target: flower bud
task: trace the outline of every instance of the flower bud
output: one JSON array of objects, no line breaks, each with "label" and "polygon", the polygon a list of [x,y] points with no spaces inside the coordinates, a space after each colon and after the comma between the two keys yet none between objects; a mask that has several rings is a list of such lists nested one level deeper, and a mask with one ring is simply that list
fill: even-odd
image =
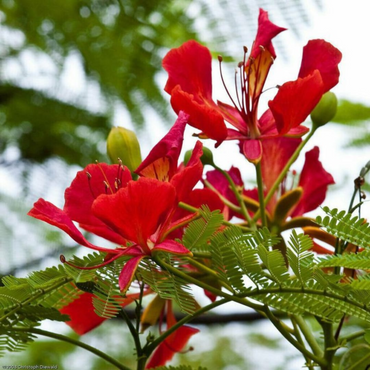
[{"label": "flower bud", "polygon": [[131,172],[135,170],[139,166],[142,161],[141,157],[140,146],[136,135],[133,131],[126,129],[122,127],[113,127],[110,132],[107,139],[107,149],[108,155],[113,163],[118,163],[119,158],[124,165],[128,167]]},{"label": "flower bud", "polygon": [[[207,164],[212,166],[215,167],[215,165],[213,161],[213,155],[212,151],[208,148],[203,146],[202,149],[203,153],[200,159],[203,165],[205,165]],[[185,164],[186,166],[190,159],[192,154],[192,150],[189,150],[185,153],[184,158],[184,166]]]},{"label": "flower bud", "polygon": [[315,128],[317,128],[324,125],[333,119],[336,113],[337,109],[337,99],[334,93],[329,91],[323,95],[321,99],[311,113],[311,119]]}]

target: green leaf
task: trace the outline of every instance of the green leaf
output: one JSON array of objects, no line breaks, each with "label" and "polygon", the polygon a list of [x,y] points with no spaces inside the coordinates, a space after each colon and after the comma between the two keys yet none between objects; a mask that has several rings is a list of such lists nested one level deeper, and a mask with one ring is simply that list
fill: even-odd
[{"label": "green leaf", "polygon": [[[166,271],[160,271],[155,263],[149,260],[143,260],[140,265],[137,273],[150,288],[158,294],[161,298],[171,300],[178,304],[181,311],[190,314],[194,313],[197,308],[197,304],[193,296],[187,283],[180,278]],[[179,270],[183,269],[181,262],[177,257],[171,257],[167,254],[163,254],[162,258],[168,263],[174,266]]]},{"label": "green leaf", "polygon": [[247,289],[244,284],[243,273],[239,266],[239,262],[238,257],[235,251],[238,245],[243,239],[243,235],[239,228],[232,226],[215,235],[211,241],[211,249],[212,261],[215,270],[219,275],[219,276],[227,285],[231,285],[236,292],[242,292]]},{"label": "green leaf", "polygon": [[190,250],[208,250],[209,246],[208,242],[210,237],[218,230],[221,225],[223,220],[223,216],[218,209],[212,212],[209,209],[207,205],[202,205],[200,212],[201,218],[191,222],[186,229],[182,241],[183,245]]},{"label": "green leaf", "polygon": [[319,216],[316,218],[316,222],[323,227],[327,229],[328,232],[343,240],[353,244],[362,248],[370,248],[370,226],[364,219],[360,219],[356,216],[352,216],[351,214],[344,211],[339,212],[336,208],[331,210],[327,207],[323,207],[324,212],[328,215],[323,218]]},{"label": "green leaf", "polygon": [[266,267],[270,273],[272,278],[276,283],[281,284],[285,283],[289,279],[289,275],[284,258],[282,254],[279,250],[268,251],[264,245],[260,244],[257,249],[259,257],[260,257],[262,262]]},{"label": "green leaf", "polygon": [[298,235],[296,231],[293,229],[290,239],[289,244],[291,248],[287,250],[287,256],[289,264],[296,276],[301,282],[302,286],[303,285],[312,278],[313,270],[313,261],[314,257],[312,252],[308,252],[312,247],[313,243],[311,238],[309,236],[302,234]]},{"label": "green leaf", "polygon": [[96,314],[102,317],[109,319],[118,315],[125,301],[125,297],[121,293],[118,284],[120,273],[124,264],[128,257],[124,257],[118,259],[107,265],[98,269],[96,277],[93,301],[93,305],[95,309]]}]

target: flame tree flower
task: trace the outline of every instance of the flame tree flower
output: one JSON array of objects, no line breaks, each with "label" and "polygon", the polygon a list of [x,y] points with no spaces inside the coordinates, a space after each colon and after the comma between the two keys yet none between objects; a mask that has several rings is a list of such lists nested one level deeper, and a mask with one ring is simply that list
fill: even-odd
[{"label": "flame tree flower", "polygon": [[[171,184],[148,178],[141,178],[137,181],[130,180],[126,182],[129,172],[126,168],[122,170],[119,165],[94,164],[87,166],[84,170],[79,172],[65,194],[66,203],[63,210],[40,198],[29,213],[29,215],[42,220],[61,229],[71,236],[79,244],[98,251],[108,253],[104,265],[124,255],[132,256],[124,266],[119,277],[119,288],[124,292],[129,288],[137,267],[141,260],[156,251],[162,251],[176,254],[191,255],[190,251],[176,241],[167,239],[168,230],[174,230],[177,224],[183,225],[183,220],[172,221],[172,217],[177,208],[178,201],[175,187]],[[75,226],[73,221],[79,222],[81,227],[120,245],[115,250],[96,246],[89,242]]]},{"label": "flame tree flower", "polygon": [[[181,110],[189,114],[188,124],[202,131],[198,136],[216,140],[216,147],[226,140],[238,140],[242,152],[248,160],[255,164],[259,162],[262,156],[262,139],[281,136],[300,137],[309,130],[301,125],[320,100],[321,96],[338,83],[339,75],[338,64],[341,59],[341,52],[325,40],[312,40],[304,47],[301,67],[296,80],[287,82],[280,86],[276,95],[269,103],[269,109],[258,119],[258,104],[270,68],[276,56],[271,40],[285,29],[277,26],[269,20],[268,13],[261,9],[259,15],[257,35],[248,58],[245,47],[243,60],[238,66],[239,76],[235,76],[236,99],[226,89],[233,105],[213,101],[212,94],[211,69],[212,58],[209,49],[192,40],[171,51],[164,57],[163,65],[168,73],[168,79],[164,90],[170,94],[172,107],[177,113]],[[234,127],[226,128],[225,121]]]}]

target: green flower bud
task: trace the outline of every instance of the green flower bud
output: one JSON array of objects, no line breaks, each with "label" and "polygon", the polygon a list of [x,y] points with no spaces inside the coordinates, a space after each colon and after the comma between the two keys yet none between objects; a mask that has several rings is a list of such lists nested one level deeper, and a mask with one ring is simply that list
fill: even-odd
[{"label": "green flower bud", "polygon": [[[200,159],[203,165],[205,165],[207,164],[212,166],[215,167],[215,165],[213,161],[213,155],[212,151],[208,148],[206,147],[202,147],[203,153]],[[184,166],[185,164],[186,166],[190,159],[192,154],[192,150],[189,150],[185,153],[184,158]]]},{"label": "green flower bud", "polygon": [[315,128],[317,128],[324,125],[333,119],[336,113],[337,109],[337,99],[334,93],[329,91],[323,95],[321,99],[311,113],[311,119]]},{"label": "green flower bud", "polygon": [[113,163],[118,163],[119,158],[126,167],[132,172],[140,165],[142,161],[141,157],[140,146],[136,135],[133,131],[126,129],[122,127],[113,127],[110,132],[107,139],[107,149],[108,155]]}]

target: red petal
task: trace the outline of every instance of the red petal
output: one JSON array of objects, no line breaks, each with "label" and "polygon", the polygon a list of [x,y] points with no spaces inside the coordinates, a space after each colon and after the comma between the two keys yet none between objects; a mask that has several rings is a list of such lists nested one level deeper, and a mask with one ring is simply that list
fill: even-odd
[{"label": "red petal", "polygon": [[190,40],[178,48],[170,50],[163,60],[162,64],[164,68],[168,73],[169,77],[165,87],[165,91],[172,95],[172,91],[176,85],[180,85],[182,90],[187,93],[192,94],[197,102],[201,102],[204,100],[212,100],[212,87],[211,66],[212,58],[208,49],[193,40]]},{"label": "red petal", "polygon": [[257,58],[261,51],[260,45],[269,51],[273,58],[277,57],[276,56],[274,49],[271,42],[273,38],[286,29],[278,26],[274,24],[270,21],[268,17],[268,13],[262,9],[260,9],[258,21],[258,29],[256,37],[250,56],[255,59]]},{"label": "red petal", "polygon": [[319,71],[315,70],[312,74],[304,78],[299,78],[295,81],[287,82],[280,87],[278,93],[272,101],[269,101],[269,106],[275,119],[277,128],[281,135],[289,134],[290,130],[295,128],[301,124],[307,117],[320,100],[324,92],[323,83]]},{"label": "red petal", "polygon": [[203,153],[202,148],[202,143],[198,140],[194,148],[190,159],[186,166],[181,168],[173,177],[171,180],[171,184],[176,188],[177,195],[179,201],[183,201],[188,195],[201,178],[203,170],[203,165],[200,159]]},{"label": "red petal", "polygon": [[262,176],[264,185],[267,192],[269,191],[288,161],[299,145],[302,139],[279,137],[277,138],[266,139],[262,141],[263,153],[261,164]]},{"label": "red petal", "polygon": [[122,292],[126,292],[129,288],[133,279],[138,266],[141,261],[145,256],[144,253],[143,255],[134,257],[127,261],[123,267],[120,273],[119,278],[119,285],[120,289]]},{"label": "red petal", "polygon": [[176,113],[183,111],[189,115],[188,123],[192,126],[202,131],[202,136],[212,139],[217,140],[216,146],[220,145],[227,135],[227,130],[224,121],[224,119],[219,107],[217,107],[213,101],[208,101],[199,103],[192,94],[183,91],[179,85],[171,91],[171,104]]},{"label": "red petal", "polygon": [[146,177],[156,178],[161,181],[169,181],[176,172],[178,160],[182,147],[184,131],[189,116],[182,112],[180,112],[178,118],[173,126],[170,130],[154,147],[146,158],[136,170],[135,172],[140,175]]},{"label": "red petal", "polygon": [[[85,292],[78,298],[60,310],[61,314],[66,314],[70,316],[70,320],[65,323],[70,326],[77,334],[82,335],[92,330],[106,320],[106,319],[96,314],[92,301],[94,294],[89,293]],[[124,302],[120,301],[123,308],[131,303],[136,299],[139,298],[140,293],[128,295],[123,301]]]},{"label": "red petal", "polygon": [[82,234],[76,227],[66,213],[62,210],[58,208],[51,203],[46,201],[43,199],[39,199],[34,205],[34,206],[28,213],[28,215],[41,220],[59,228],[65,232],[74,240],[79,244],[95,250],[117,254],[120,251],[112,249],[108,249],[96,246],[87,241]]},{"label": "red petal", "polygon": [[305,159],[305,163],[300,176],[299,184],[303,189],[303,195],[297,206],[292,213],[292,217],[300,216],[317,208],[325,199],[328,186],[335,183],[333,177],[323,168],[322,164],[319,160],[319,147],[314,147],[313,149],[306,153]]},{"label": "red petal", "polygon": [[261,142],[260,140],[256,140],[252,139],[254,140],[245,140],[242,144],[242,152],[245,156],[248,161],[254,164],[258,164],[260,161],[262,157],[262,147]]},{"label": "red petal", "polygon": [[123,170],[117,165],[109,165],[103,163],[89,165],[83,170],[78,172],[70,187],[65,190],[65,199],[64,212],[73,220],[80,223],[83,228],[99,236],[118,244],[125,244],[125,240],[92,214],[91,210],[92,204],[97,197],[101,194],[111,193],[109,189],[107,190],[105,183],[110,185],[111,189],[115,190],[115,182],[119,176],[120,186],[125,187],[131,179],[130,171],[125,166]]},{"label": "red petal", "polygon": [[338,83],[339,77],[339,72],[338,65],[341,60],[342,56],[341,52],[328,42],[319,39],[309,41],[307,45],[303,49],[303,54],[301,68],[299,73],[299,77],[305,77],[311,74],[316,70],[319,70],[324,84],[324,92],[328,91]]},{"label": "red petal", "polygon": [[[230,188],[229,182],[227,180],[224,175],[217,170],[207,171],[206,177],[209,183],[224,197],[232,203],[238,206],[238,203],[234,193]],[[242,187],[244,184],[242,180],[240,170],[237,168],[232,166],[227,172],[230,176],[234,182],[236,186]],[[214,208],[216,209],[221,209],[224,216],[226,220],[230,220],[234,216],[240,216],[223,204],[219,197],[217,197],[221,208]]]},{"label": "red petal", "polygon": [[161,251],[166,252],[173,254],[184,255],[192,255],[192,253],[186,248],[181,244],[175,241],[171,240],[167,240],[157,245],[153,248],[157,251]]},{"label": "red petal", "polygon": [[140,178],[137,182],[130,181],[126,188],[122,188],[116,193],[112,195],[101,195],[94,201],[92,209],[94,214],[118,233],[129,240],[139,244],[144,250],[148,251],[147,246],[147,241],[150,236],[155,233],[160,225],[165,222],[169,215],[177,204],[175,188],[169,183],[159,181],[155,179],[147,178]]},{"label": "red petal", "polygon": [[80,297],[61,309],[60,311],[62,314],[66,314],[70,316],[70,320],[65,323],[70,326],[77,334],[82,335],[90,331],[99,325],[107,319],[99,316],[95,313],[92,301],[94,294],[88,293],[83,293]]},{"label": "red petal", "polygon": [[[164,366],[167,362],[171,360],[176,353],[181,351],[187,344],[190,338],[195,334],[199,332],[199,330],[185,325],[177,329],[162,342],[157,348],[150,359],[146,366],[146,370],[160,366]],[[172,311],[172,306],[171,301],[168,301],[167,318],[167,329],[171,328],[177,322]]]}]

